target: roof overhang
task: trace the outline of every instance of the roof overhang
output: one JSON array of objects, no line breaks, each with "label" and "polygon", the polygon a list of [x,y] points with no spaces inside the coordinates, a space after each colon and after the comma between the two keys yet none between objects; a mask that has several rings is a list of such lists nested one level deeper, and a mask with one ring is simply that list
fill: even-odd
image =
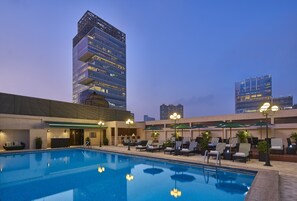
[{"label": "roof overhang", "polygon": [[49,126],[49,127],[64,128],[77,128],[81,129],[88,128],[108,128],[105,126],[100,126],[97,124],[82,123],[66,122],[48,122],[50,121],[46,122]]}]

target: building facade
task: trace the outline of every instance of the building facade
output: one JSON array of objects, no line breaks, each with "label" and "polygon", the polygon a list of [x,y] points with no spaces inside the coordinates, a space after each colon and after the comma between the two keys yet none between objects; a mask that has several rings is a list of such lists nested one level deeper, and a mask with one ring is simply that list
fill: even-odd
[{"label": "building facade", "polygon": [[278,109],[284,110],[293,109],[293,97],[291,96],[287,96],[285,97],[273,98],[273,104],[278,106],[280,108]]},{"label": "building facade", "polygon": [[250,78],[244,80],[240,82],[236,82],[235,85],[235,112],[238,113],[242,113],[257,112],[262,104],[265,102],[271,102],[272,96],[272,79],[271,75],[264,75],[266,76]]},{"label": "building facade", "polygon": [[78,24],[78,33],[73,39],[73,102],[78,103],[85,104],[86,99],[94,92],[104,97],[108,101],[109,107],[124,110],[126,110],[126,34],[108,23],[88,10],[79,21]]},{"label": "building facade", "polygon": [[156,119],[153,117],[151,117],[147,115],[144,115],[144,121],[154,121]]},{"label": "building facade", "polygon": [[182,116],[180,117],[182,118],[184,117],[183,112],[183,105],[180,104],[176,105],[169,104],[169,105],[162,104],[160,107],[160,120],[163,120],[170,119],[170,115],[174,114],[172,113],[177,113]]},{"label": "building facade", "polygon": [[284,110],[293,109],[293,96],[287,96],[283,97],[273,98],[272,93],[272,79],[271,75],[267,75],[260,77],[248,78],[243,81],[235,83],[235,113],[244,113],[257,112],[263,103],[268,102],[279,107],[280,110]]}]

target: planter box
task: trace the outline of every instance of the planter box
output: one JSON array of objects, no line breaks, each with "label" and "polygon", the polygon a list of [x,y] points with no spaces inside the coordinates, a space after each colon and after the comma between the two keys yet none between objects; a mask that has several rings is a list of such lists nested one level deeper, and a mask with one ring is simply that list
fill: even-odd
[{"label": "planter box", "polygon": [[262,152],[259,152],[259,161],[261,161],[265,162],[266,160],[266,153]]}]

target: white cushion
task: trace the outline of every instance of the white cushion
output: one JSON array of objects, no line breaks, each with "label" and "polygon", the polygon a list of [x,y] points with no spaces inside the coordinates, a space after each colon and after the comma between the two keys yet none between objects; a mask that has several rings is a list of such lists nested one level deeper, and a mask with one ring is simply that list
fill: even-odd
[{"label": "white cushion", "polygon": [[282,150],[282,146],[271,146],[271,149]]},{"label": "white cushion", "polygon": [[171,147],[166,147],[165,150],[173,150],[173,148]]},{"label": "white cushion", "polygon": [[189,149],[184,148],[182,149],[180,150],[182,151],[189,151]]},{"label": "white cushion", "polygon": [[14,143],[15,146],[20,146],[21,145],[20,142],[16,141]]},{"label": "white cushion", "polygon": [[154,146],[149,145],[148,148],[154,148]]},{"label": "white cushion", "polygon": [[210,154],[220,154],[218,153],[220,152],[216,151],[213,150],[208,153]]},{"label": "white cushion", "polygon": [[5,145],[6,143],[6,147],[10,147],[13,146],[13,142],[6,142]]},{"label": "white cushion", "polygon": [[242,157],[246,156],[245,153],[238,152],[233,155],[234,156],[244,156]]}]

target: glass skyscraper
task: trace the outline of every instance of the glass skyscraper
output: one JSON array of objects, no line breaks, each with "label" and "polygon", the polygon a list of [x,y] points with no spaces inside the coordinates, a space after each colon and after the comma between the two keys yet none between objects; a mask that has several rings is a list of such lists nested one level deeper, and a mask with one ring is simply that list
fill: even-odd
[{"label": "glass skyscraper", "polygon": [[271,75],[264,75],[266,76],[250,78],[244,80],[240,82],[236,82],[235,85],[235,112],[238,113],[257,112],[262,104],[265,102],[271,102],[272,96],[272,79]]},{"label": "glass skyscraper", "polygon": [[78,33],[73,39],[73,102],[78,103],[85,104],[87,98],[95,92],[98,94],[103,96],[108,102],[110,108],[114,108],[126,110],[126,35],[122,32],[88,10],[79,21],[78,24]]}]

